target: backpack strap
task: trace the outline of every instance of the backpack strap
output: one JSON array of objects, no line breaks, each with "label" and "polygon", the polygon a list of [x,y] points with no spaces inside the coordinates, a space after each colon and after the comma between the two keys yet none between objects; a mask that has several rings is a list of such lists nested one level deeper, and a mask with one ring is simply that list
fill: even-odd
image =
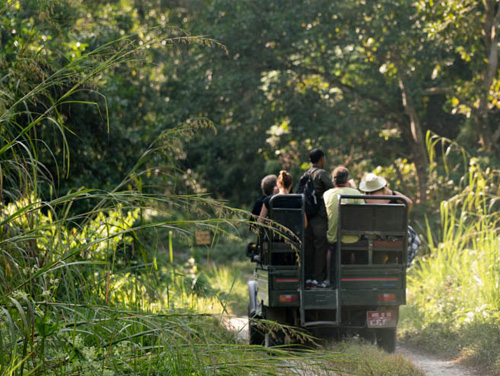
[{"label": "backpack strap", "polygon": [[308,174],[314,179],[315,175],[314,177],[315,172],[319,171],[321,169],[319,168],[314,166],[312,167],[308,170]]}]

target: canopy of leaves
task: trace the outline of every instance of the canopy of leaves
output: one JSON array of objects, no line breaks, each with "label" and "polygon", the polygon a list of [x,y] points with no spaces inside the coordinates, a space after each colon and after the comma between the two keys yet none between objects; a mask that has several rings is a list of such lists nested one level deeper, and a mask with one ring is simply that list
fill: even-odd
[{"label": "canopy of leaves", "polygon": [[[261,177],[284,168],[292,171],[296,179],[307,165],[309,149],[321,146],[327,153],[327,170],[344,163],[356,178],[377,167],[398,167],[386,177],[395,184],[405,184],[411,196],[433,191],[425,175],[429,167],[423,139],[427,130],[460,142],[472,153],[483,152],[490,158],[497,158],[497,147],[483,143],[489,133],[492,142],[498,138],[497,79],[485,90],[486,60],[492,57],[484,36],[486,26],[498,27],[498,5],[495,1],[434,2],[354,0],[347,3],[313,0],[299,2],[252,0],[178,0],[174,2],[146,0],[100,2],[68,0],[46,1],[8,1],[1,10],[1,44],[0,69],[3,79],[2,106],[9,106],[66,63],[96,64],[82,56],[118,39],[124,38],[105,53],[109,55],[130,43],[140,47],[122,63],[85,82],[71,98],[58,106],[57,120],[64,124],[63,132],[46,121],[31,132],[40,142],[37,157],[62,193],[76,186],[107,188],[115,186],[133,168],[140,150],[144,150],[163,132],[187,121],[212,121],[218,132],[202,131],[190,145],[176,145],[178,154],[192,181],[182,183],[190,190],[205,191],[247,208],[257,194]],[[71,87],[71,81],[60,81],[22,102],[17,118],[8,120],[21,125],[25,122],[22,107],[41,114],[58,95]],[[168,169],[159,158],[150,162],[153,180],[146,184],[164,188]],[[407,163],[417,166],[404,175]]]}]

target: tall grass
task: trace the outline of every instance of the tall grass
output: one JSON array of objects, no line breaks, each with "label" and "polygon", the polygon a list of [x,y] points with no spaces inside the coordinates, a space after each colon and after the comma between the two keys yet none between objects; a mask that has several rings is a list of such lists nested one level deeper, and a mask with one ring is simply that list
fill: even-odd
[{"label": "tall grass", "polygon": [[[222,214],[231,210],[207,197],[170,195],[146,195],[137,190],[131,191],[123,190],[132,179],[136,182],[149,171],[142,168],[148,157],[179,145],[179,140],[190,135],[196,127],[211,125],[206,122],[193,122],[165,132],[143,155],[128,177],[117,189],[110,193],[83,189],[47,201],[39,196],[39,185],[51,185],[53,180],[37,157],[37,151],[43,141],[34,138],[36,128],[42,124],[50,124],[58,129],[64,144],[66,130],[57,106],[71,102],[71,96],[86,82],[127,59],[136,48],[124,38],[113,45],[104,46],[61,69],[19,97],[3,93],[10,101],[10,106],[0,116],[2,139],[0,146],[1,196],[7,202],[0,210],[0,374],[22,375],[27,374],[213,374],[214,370],[244,367],[232,357],[230,336],[210,315],[223,311],[223,304],[217,296],[199,297],[189,284],[184,266],[156,259],[162,245],[148,246],[142,234],[148,229],[171,231],[188,236],[195,226],[221,229],[226,222]],[[171,215],[164,215],[160,222],[140,221],[143,211],[161,211],[168,208],[197,214],[180,221]],[[70,207],[78,201],[88,201],[94,209],[86,213],[74,214]],[[50,98],[50,88],[61,85],[68,89],[60,98]],[[34,113],[29,110],[42,97],[48,105],[42,110]],[[64,145],[65,163],[69,163],[69,150]],[[228,346],[229,352],[221,351],[221,346]],[[234,221],[239,222],[238,215],[233,215]]]},{"label": "tall grass", "polygon": [[[133,227],[139,215],[131,200],[128,207],[124,196],[119,205],[86,214],[85,224],[75,225],[77,219],[69,216],[57,217],[57,202],[43,203],[38,200],[21,200],[6,207],[2,219],[4,234],[1,245],[0,367],[2,374],[23,375],[116,375],[126,374],[141,375],[275,375],[308,373],[317,375],[340,374],[356,374],[358,369],[369,369],[372,375],[386,375],[387,363],[356,365],[361,361],[360,356],[346,356],[335,350],[325,351],[269,349],[239,344],[236,337],[222,326],[220,316],[226,312],[231,293],[242,288],[235,270],[215,268],[206,275],[207,286],[216,293],[203,292],[191,278],[191,266],[171,263],[170,257],[160,257],[155,264],[133,256],[134,239],[142,228]],[[174,222],[148,224],[173,230]],[[106,195],[91,196],[87,191],[85,196],[102,202]],[[410,374],[410,365],[393,374]],[[155,249],[147,248],[146,253],[153,253]],[[156,209],[161,201],[154,201]],[[121,195],[115,192],[114,199]]]},{"label": "tall grass", "polygon": [[[64,156],[60,171],[69,171],[70,153],[65,138],[67,130],[57,107],[72,102],[72,96],[91,80],[96,85],[107,69],[133,58],[140,48],[130,39],[124,38],[82,56],[49,76],[25,93],[0,93],[8,105],[0,117],[2,136],[0,143],[0,334],[0,374],[5,375],[242,375],[253,374],[264,375],[310,373],[319,375],[342,369],[357,359],[346,360],[335,351],[286,351],[239,344],[236,336],[225,329],[219,317],[227,312],[233,299],[242,302],[246,293],[236,270],[215,268],[202,275],[189,258],[187,263],[177,261],[171,235],[165,243],[153,234],[172,234],[189,238],[195,228],[207,228],[219,234],[245,221],[239,212],[207,197],[198,195],[182,196],[173,192],[156,194],[153,188],[143,189],[150,171],[146,166],[148,159],[163,157],[173,180],[179,173],[171,156],[200,127],[212,127],[211,123],[204,120],[193,121],[166,131],[138,159],[138,163],[118,187],[110,192],[79,188],[61,196],[41,197],[40,186],[52,186],[59,177],[50,176],[38,157],[40,148],[47,145],[37,138],[37,127],[49,124],[59,132]],[[200,43],[211,46],[216,43],[202,38],[184,38],[169,39],[170,43]],[[71,208],[82,200],[87,203],[80,207],[93,207],[87,212],[75,211]],[[57,98],[53,96],[55,86],[67,90]]]},{"label": "tall grass", "polygon": [[440,207],[441,221],[440,237],[436,239],[436,232],[428,227],[428,236],[430,251],[429,255],[422,259],[410,273],[408,280],[410,305],[406,310],[407,318],[404,323],[408,335],[419,333],[414,339],[428,346],[447,351],[452,354],[457,354],[500,371],[500,355],[496,349],[500,348],[500,331],[498,330],[500,317],[500,242],[499,234],[500,224],[499,200],[500,196],[499,186],[500,172],[489,168],[484,170],[473,158],[461,183],[462,192],[442,202]]}]

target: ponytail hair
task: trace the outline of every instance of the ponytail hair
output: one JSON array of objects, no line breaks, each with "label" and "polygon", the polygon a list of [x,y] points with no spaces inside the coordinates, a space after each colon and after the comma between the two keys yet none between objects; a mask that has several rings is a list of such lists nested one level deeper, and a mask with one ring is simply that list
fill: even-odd
[{"label": "ponytail hair", "polygon": [[280,186],[286,189],[291,189],[291,188],[293,184],[293,179],[291,175],[285,170],[281,170],[279,174],[278,180],[278,184],[282,185]]}]

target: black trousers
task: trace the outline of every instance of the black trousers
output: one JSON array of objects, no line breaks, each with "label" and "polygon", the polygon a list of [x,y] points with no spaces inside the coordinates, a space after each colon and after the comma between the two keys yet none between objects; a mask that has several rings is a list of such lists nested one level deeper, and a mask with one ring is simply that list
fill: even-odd
[{"label": "black trousers", "polygon": [[308,226],[305,232],[305,275],[306,279],[313,279],[319,282],[326,280],[326,259],[328,247],[327,234],[328,225],[326,216],[319,214],[309,220]]}]

